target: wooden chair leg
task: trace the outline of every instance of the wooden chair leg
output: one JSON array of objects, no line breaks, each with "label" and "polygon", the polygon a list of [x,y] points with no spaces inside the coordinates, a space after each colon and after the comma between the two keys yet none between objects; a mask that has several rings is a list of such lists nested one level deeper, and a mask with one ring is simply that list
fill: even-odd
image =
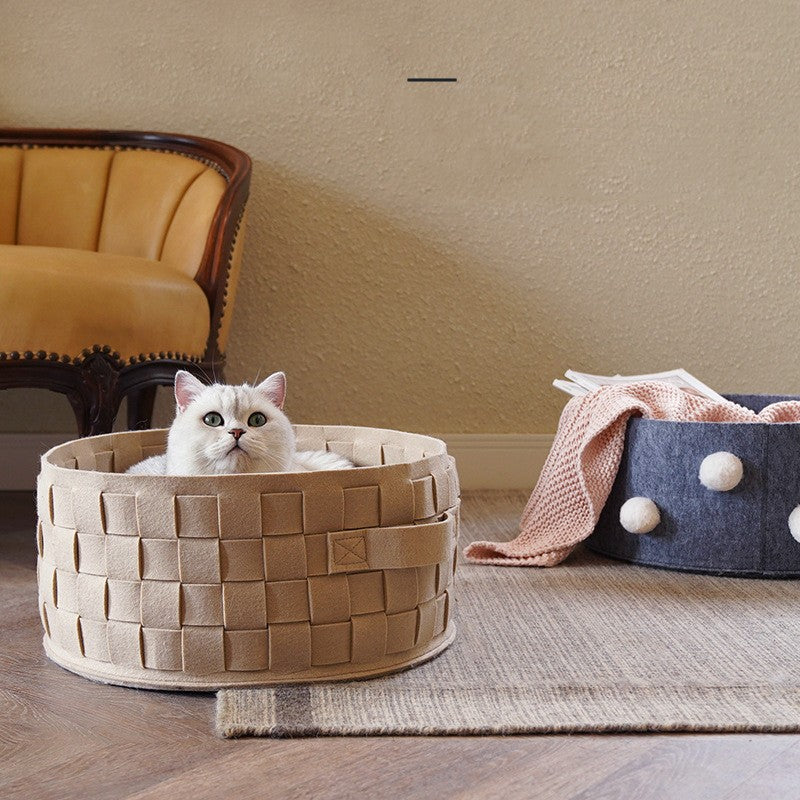
[{"label": "wooden chair leg", "polygon": [[72,407],[78,430],[78,436],[83,437],[88,435],[91,427],[90,421],[89,408],[85,398],[80,393],[67,393],[66,395]]},{"label": "wooden chair leg", "polygon": [[112,432],[113,426],[119,406],[119,401],[108,403],[106,399],[94,397],[90,398],[77,395],[68,395],[76,420],[79,437],[99,435]]},{"label": "wooden chair leg", "polygon": [[86,357],[81,364],[81,382],[76,391],[67,393],[75,414],[80,436],[93,436],[111,432],[121,401],[121,397],[118,390],[118,373],[111,357],[98,351]]},{"label": "wooden chair leg", "polygon": [[127,396],[127,426],[129,430],[146,429],[151,427],[157,385],[152,385],[130,393]]}]

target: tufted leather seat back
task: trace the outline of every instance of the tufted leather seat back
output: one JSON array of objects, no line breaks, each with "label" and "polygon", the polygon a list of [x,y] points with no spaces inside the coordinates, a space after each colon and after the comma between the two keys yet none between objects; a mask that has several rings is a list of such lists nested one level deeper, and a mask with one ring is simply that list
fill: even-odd
[{"label": "tufted leather seat back", "polygon": [[215,169],[198,160],[182,155],[151,150],[125,150],[109,148],[29,147],[0,147],[0,244],[59,247],[157,260],[192,279],[198,273],[214,214],[226,188],[226,181]]}]

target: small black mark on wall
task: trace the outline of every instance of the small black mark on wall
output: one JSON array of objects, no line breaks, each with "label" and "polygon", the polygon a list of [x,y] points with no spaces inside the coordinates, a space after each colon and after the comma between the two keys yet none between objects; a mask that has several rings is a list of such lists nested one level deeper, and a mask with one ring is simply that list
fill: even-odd
[{"label": "small black mark on wall", "polygon": [[415,83],[416,82],[457,82],[458,79],[455,77],[408,77],[407,82]]}]

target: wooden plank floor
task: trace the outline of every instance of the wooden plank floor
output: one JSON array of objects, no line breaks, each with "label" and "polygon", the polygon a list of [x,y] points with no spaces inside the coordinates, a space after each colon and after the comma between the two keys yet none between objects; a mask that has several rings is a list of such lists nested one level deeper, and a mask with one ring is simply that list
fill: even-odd
[{"label": "wooden plank floor", "polygon": [[[44,657],[35,599],[34,501],[30,494],[0,494],[0,612],[2,616],[2,648],[0,662],[0,798],[171,798],[353,798],[366,796],[396,798],[592,798],[750,800],[800,797],[800,735],[606,735],[420,738],[336,738],[308,740],[219,740],[212,733],[213,695],[149,692],[96,684],[60,669]],[[525,501],[523,493],[493,493],[502,511],[496,520],[477,520],[468,495],[464,496],[464,524],[514,526]]]}]

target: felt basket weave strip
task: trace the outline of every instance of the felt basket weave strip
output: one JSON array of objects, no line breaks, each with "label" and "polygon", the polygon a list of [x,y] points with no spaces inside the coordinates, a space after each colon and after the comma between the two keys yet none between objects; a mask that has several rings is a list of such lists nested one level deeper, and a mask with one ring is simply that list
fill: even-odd
[{"label": "felt basket weave strip", "polygon": [[440,440],[401,432],[349,427],[296,426],[299,448],[332,449],[354,459],[360,468],[323,472],[177,477],[120,475],[130,465],[165,448],[165,430],[119,433],[83,439],[58,446],[44,455],[38,483],[38,585],[45,649],[54,662],[100,681],[151,688],[196,689],[363,677],[407,667],[439,653],[453,639],[452,594],[459,515],[459,485],[454,463]]}]

